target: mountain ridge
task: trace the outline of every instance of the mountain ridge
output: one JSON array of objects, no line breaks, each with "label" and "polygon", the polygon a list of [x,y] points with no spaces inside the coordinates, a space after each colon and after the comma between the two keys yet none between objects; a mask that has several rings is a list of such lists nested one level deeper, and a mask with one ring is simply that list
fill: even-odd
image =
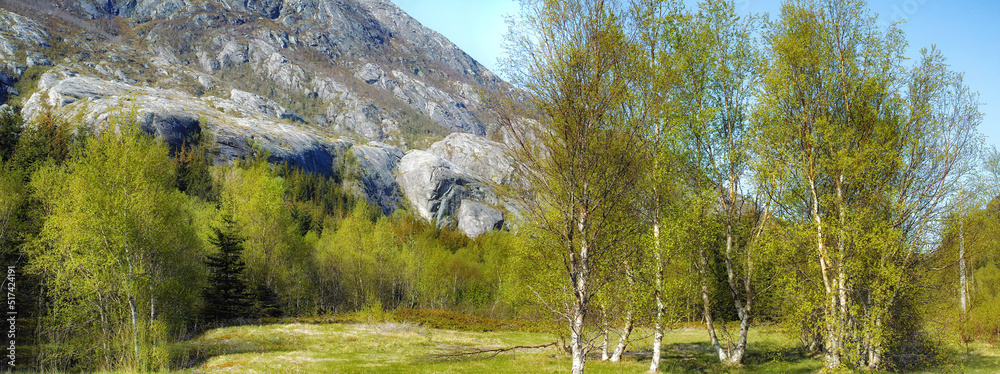
[{"label": "mountain ridge", "polygon": [[[399,177],[396,168],[409,151],[433,146],[480,146],[495,124],[479,95],[480,90],[511,90],[507,84],[437,32],[428,29],[389,1],[378,0],[150,1],[43,0],[29,4],[18,0],[2,0],[0,42],[0,94],[22,105],[25,118],[30,120],[46,107],[97,128],[107,121],[109,110],[123,103],[137,107],[142,129],[164,138],[175,149],[186,137],[207,131],[215,142],[217,163],[248,155],[253,144],[270,150],[273,162],[287,162],[313,172],[330,175],[345,152],[352,152],[363,167],[358,191],[389,214],[409,199],[414,207],[435,203],[404,195],[409,183],[434,183],[437,188],[467,190],[471,182],[479,192],[490,183],[472,174],[419,182]],[[497,217],[493,212],[482,213],[483,207],[496,210],[497,200],[458,192],[444,195],[462,199],[448,202],[445,214],[476,210],[476,217]],[[479,137],[444,142],[448,133],[467,133]],[[438,222],[471,227],[459,217]],[[18,81],[36,79],[19,85],[24,92],[15,89]],[[458,209],[464,200],[470,200],[469,208]],[[496,221],[478,225],[496,227]],[[482,233],[470,228],[470,237]]]}]

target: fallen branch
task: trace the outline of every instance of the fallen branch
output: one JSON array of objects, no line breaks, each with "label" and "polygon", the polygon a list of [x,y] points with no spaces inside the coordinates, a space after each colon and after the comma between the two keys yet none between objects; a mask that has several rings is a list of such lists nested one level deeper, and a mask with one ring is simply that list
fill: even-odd
[{"label": "fallen branch", "polygon": [[439,359],[455,358],[458,357],[476,355],[480,354],[493,353],[487,358],[492,358],[503,352],[513,351],[517,349],[534,349],[554,346],[558,343],[554,341],[546,344],[531,346],[520,345],[506,348],[486,349],[476,349],[453,353],[436,355],[435,357]]}]

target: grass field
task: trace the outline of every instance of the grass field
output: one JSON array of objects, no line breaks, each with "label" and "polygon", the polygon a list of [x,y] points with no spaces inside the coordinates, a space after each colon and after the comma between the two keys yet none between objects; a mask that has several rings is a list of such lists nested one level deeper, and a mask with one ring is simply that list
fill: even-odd
[{"label": "grass field", "polygon": [[[570,357],[553,346],[492,354],[449,356],[469,350],[540,345],[556,340],[551,334],[528,332],[473,332],[430,328],[411,323],[380,323],[334,324],[286,323],[218,328],[174,346],[176,361],[182,372],[195,373],[535,373],[561,373],[569,371]],[[752,331],[750,349],[744,367],[735,369],[720,366],[712,355],[704,330],[693,328],[669,330],[665,338],[665,353],[661,371],[681,373],[809,373],[822,370],[820,359],[804,355],[794,340],[777,331],[762,328]],[[970,355],[955,354],[952,362],[933,369],[933,373],[1000,373],[998,350],[976,345]],[[648,370],[651,339],[647,337],[630,345],[630,354],[620,363],[601,362],[596,355],[587,364],[588,373],[640,373]]]}]

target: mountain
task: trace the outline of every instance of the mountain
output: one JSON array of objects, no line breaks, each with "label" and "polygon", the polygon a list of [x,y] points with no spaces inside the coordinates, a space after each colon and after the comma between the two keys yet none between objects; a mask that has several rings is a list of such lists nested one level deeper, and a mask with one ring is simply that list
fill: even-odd
[{"label": "mountain", "polygon": [[98,129],[116,114],[110,109],[123,106],[136,108],[142,129],[163,138],[174,150],[194,134],[212,141],[217,164],[248,155],[256,145],[270,151],[272,163],[287,162],[313,172],[331,175],[350,152],[361,168],[357,191],[389,213],[408,201],[424,219],[456,225],[472,237],[503,223],[502,203],[488,187],[490,183],[502,181],[511,170],[499,144],[484,138],[497,125],[483,105],[478,89],[511,90],[510,86],[439,34],[428,29],[387,0],[126,0],[0,0],[0,99],[12,99],[23,106],[22,113],[28,121],[47,107]]}]

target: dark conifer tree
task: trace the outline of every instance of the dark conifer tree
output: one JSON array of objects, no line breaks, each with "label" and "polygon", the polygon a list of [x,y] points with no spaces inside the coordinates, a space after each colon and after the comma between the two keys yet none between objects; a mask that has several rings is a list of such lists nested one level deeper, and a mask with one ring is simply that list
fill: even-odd
[{"label": "dark conifer tree", "polygon": [[274,318],[281,317],[283,313],[277,293],[272,289],[266,285],[260,284],[255,289],[254,293],[255,303],[254,308],[258,317],[267,318]]},{"label": "dark conifer tree", "polygon": [[208,321],[223,321],[243,316],[251,316],[251,296],[242,277],[245,265],[241,258],[243,238],[239,237],[236,231],[236,225],[232,218],[228,215],[223,218],[222,227],[213,227],[214,234],[210,241],[220,250],[218,254],[209,255],[206,262],[210,270],[209,286],[204,291],[206,306],[203,313]]},{"label": "dark conifer tree", "polygon": [[8,160],[13,154],[19,138],[23,130],[22,125],[22,120],[18,112],[16,112],[11,106],[4,105],[0,107],[0,160]]},{"label": "dark conifer tree", "polygon": [[210,202],[218,202],[218,192],[211,173],[211,161],[200,134],[186,139],[182,147],[173,154],[175,167],[177,172],[176,183],[178,190],[190,196],[195,196]]}]

